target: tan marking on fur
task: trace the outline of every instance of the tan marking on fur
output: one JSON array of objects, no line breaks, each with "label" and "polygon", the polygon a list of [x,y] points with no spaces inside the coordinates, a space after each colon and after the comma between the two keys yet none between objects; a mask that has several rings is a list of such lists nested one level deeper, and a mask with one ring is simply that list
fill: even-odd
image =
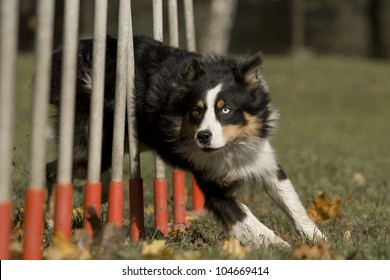
[{"label": "tan marking on fur", "polygon": [[220,99],[217,103],[217,107],[218,109],[222,109],[224,107],[225,103],[225,101],[221,99],[221,101]]},{"label": "tan marking on fur", "polygon": [[262,81],[262,77],[257,68],[252,68],[254,69],[250,69],[247,73],[244,74],[244,80],[249,90],[251,90],[256,89],[261,87],[263,83]]},{"label": "tan marking on fur", "polygon": [[246,119],[247,123],[246,125],[227,125],[223,127],[223,134],[225,139],[230,140],[241,138],[248,138],[255,135],[258,135],[259,131],[260,130],[262,126],[262,122],[254,116],[249,114],[249,113],[244,112],[244,118]]},{"label": "tan marking on fur", "polygon": [[205,107],[205,105],[203,101],[201,100],[199,100],[196,105],[198,107],[202,109],[206,108]]}]

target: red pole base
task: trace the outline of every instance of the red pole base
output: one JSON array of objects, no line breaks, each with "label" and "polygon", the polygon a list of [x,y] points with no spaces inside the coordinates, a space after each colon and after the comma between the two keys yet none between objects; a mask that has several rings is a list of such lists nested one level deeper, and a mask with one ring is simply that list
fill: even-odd
[{"label": "red pole base", "polygon": [[55,184],[55,219],[54,234],[57,235],[61,234],[69,241],[71,237],[71,226],[72,228],[71,222],[72,208],[73,188],[72,184]]},{"label": "red pole base", "polygon": [[140,177],[136,179],[130,179],[129,182],[130,212],[131,241],[136,242],[142,237],[144,230],[144,214],[143,191],[143,181]]},{"label": "red pole base", "polygon": [[122,182],[111,181],[109,187],[108,208],[108,222],[114,224],[118,227],[122,226],[123,211],[124,189],[124,183]]},{"label": "red pole base", "polygon": [[168,231],[168,217],[167,194],[167,183],[166,179],[155,179],[154,184],[154,192],[155,196],[154,198],[155,224],[155,228],[159,230],[165,235]]},{"label": "red pole base", "polygon": [[84,208],[84,228],[89,235],[92,236],[93,234],[93,230],[91,225],[88,219],[90,217],[89,210],[88,212],[89,207],[93,207],[95,210],[98,217],[100,217],[101,203],[102,184],[100,182],[90,183],[92,182],[87,182],[85,187]]},{"label": "red pole base", "polygon": [[25,196],[25,206],[24,229],[24,246],[23,259],[28,260],[36,260],[41,259],[42,255],[41,251],[43,232],[44,218],[44,214],[45,192],[43,189],[35,189],[27,188]]},{"label": "red pole base", "polygon": [[3,202],[1,203],[0,204],[0,218],[1,216],[0,223],[0,260],[6,260],[10,258],[9,244],[10,240],[11,218],[11,203],[9,202]]},{"label": "red pole base", "polygon": [[196,211],[203,211],[204,209],[204,205],[205,201],[204,196],[197,183],[194,177],[192,177],[192,191],[193,195],[192,198],[193,210]]},{"label": "red pole base", "polygon": [[174,226],[178,228],[185,228],[186,224],[186,209],[185,186],[185,174],[183,171],[175,169],[174,171],[173,169],[173,197],[174,219]]}]

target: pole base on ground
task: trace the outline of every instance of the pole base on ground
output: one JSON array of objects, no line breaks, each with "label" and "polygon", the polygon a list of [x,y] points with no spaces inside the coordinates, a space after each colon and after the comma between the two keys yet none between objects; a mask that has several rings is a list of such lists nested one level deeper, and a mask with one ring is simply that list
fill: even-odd
[{"label": "pole base on ground", "polygon": [[41,249],[42,243],[43,232],[44,218],[44,214],[45,192],[43,189],[36,189],[28,188],[25,195],[25,206],[24,229],[24,246],[23,259],[28,260],[36,260],[41,259],[42,255]]},{"label": "pole base on ground", "polygon": [[130,209],[130,218],[131,234],[130,232],[132,242],[136,242],[143,236],[144,228],[144,214],[143,191],[143,181],[140,177],[135,179],[130,179],[129,182]]},{"label": "pole base on ground", "polygon": [[185,172],[176,169],[174,170],[173,171],[173,194],[174,222],[174,227],[177,228],[185,228],[186,224],[186,208],[185,185]]},{"label": "pole base on ground", "polygon": [[0,223],[0,260],[5,260],[10,258],[9,245],[10,238],[11,222],[11,203],[9,202],[2,202],[4,203],[0,203],[0,218],[1,216]]},{"label": "pole base on ground", "polygon": [[109,187],[108,208],[108,222],[114,224],[118,227],[122,227],[123,210],[124,188],[124,184],[123,182],[111,181]]},{"label": "pole base on ground", "polygon": [[89,208],[92,207],[95,209],[97,217],[100,217],[101,201],[102,185],[100,182],[90,183],[92,182],[87,182],[85,189],[84,211],[84,228],[91,237],[93,234],[93,230],[91,224],[88,220],[89,216],[90,218]]},{"label": "pole base on ground", "polygon": [[154,184],[154,202],[155,228],[159,230],[165,235],[168,231],[168,218],[167,195],[167,183],[166,179],[155,179]]}]

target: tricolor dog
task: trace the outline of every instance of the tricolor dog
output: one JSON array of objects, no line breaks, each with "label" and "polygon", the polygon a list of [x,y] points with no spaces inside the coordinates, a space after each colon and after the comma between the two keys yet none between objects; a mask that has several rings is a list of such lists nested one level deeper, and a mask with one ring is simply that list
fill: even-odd
[{"label": "tricolor dog", "polygon": [[[172,166],[192,172],[205,196],[205,206],[228,232],[243,243],[258,247],[270,245],[289,246],[287,242],[279,237],[255,217],[247,206],[237,199],[237,190],[245,183],[251,181],[262,187],[290,219],[301,236],[313,240],[325,237],[307,215],[305,210],[292,184],[279,164],[270,142],[278,115],[277,111],[272,107],[268,87],[259,70],[263,58],[259,54],[249,61],[239,61],[235,59],[216,55],[204,55],[168,46],[145,36],[134,36],[136,113],[139,140],[149,148],[157,152],[164,161]],[[88,133],[92,79],[92,40],[83,40],[79,42],[78,57],[73,165],[74,178],[85,178],[88,159],[87,155]],[[108,36],[106,56],[102,165],[102,172],[109,171],[111,164],[115,86],[116,56],[117,39]],[[50,102],[57,108],[60,103],[61,50],[53,54],[52,84]],[[57,161],[47,164],[47,183],[50,187],[55,181]]]}]

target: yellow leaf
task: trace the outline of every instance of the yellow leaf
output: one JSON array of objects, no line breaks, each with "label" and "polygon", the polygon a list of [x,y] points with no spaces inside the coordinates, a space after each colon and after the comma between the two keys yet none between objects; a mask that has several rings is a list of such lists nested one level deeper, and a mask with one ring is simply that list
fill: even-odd
[{"label": "yellow leaf", "polygon": [[353,174],[353,178],[352,179],[355,184],[359,186],[362,186],[366,184],[366,179],[364,175],[362,173],[358,172]]},{"label": "yellow leaf", "polygon": [[63,234],[58,234],[53,237],[53,242],[52,246],[48,249],[46,253],[46,257],[47,259],[58,260],[63,260],[84,259],[90,259],[91,257],[89,251],[85,250],[82,251],[77,249],[77,248],[71,241],[67,240]]},{"label": "yellow leaf", "polygon": [[154,257],[162,255],[165,248],[166,242],[165,240],[154,240],[152,243],[148,244],[145,242],[143,242],[142,253],[143,257],[144,256]]},{"label": "yellow leaf", "polygon": [[144,209],[145,216],[146,215],[153,215],[154,213],[154,205],[152,204],[148,204],[150,205],[146,205]]},{"label": "yellow leaf", "polygon": [[307,211],[308,216],[315,222],[321,222],[333,218],[337,220],[341,218],[342,205],[342,201],[340,197],[335,196],[330,203],[325,194],[326,193],[321,193],[314,197],[311,206]]},{"label": "yellow leaf", "polygon": [[332,259],[332,256],[330,250],[330,245],[322,241],[319,241],[316,245],[311,247],[306,245],[302,245],[298,246],[293,249],[293,257],[296,259],[319,260],[328,260]]},{"label": "yellow leaf", "polygon": [[241,246],[240,241],[234,237],[231,237],[229,240],[225,240],[223,244],[222,249],[231,256],[237,258],[241,259],[245,257],[251,250],[252,249],[248,246]]}]

